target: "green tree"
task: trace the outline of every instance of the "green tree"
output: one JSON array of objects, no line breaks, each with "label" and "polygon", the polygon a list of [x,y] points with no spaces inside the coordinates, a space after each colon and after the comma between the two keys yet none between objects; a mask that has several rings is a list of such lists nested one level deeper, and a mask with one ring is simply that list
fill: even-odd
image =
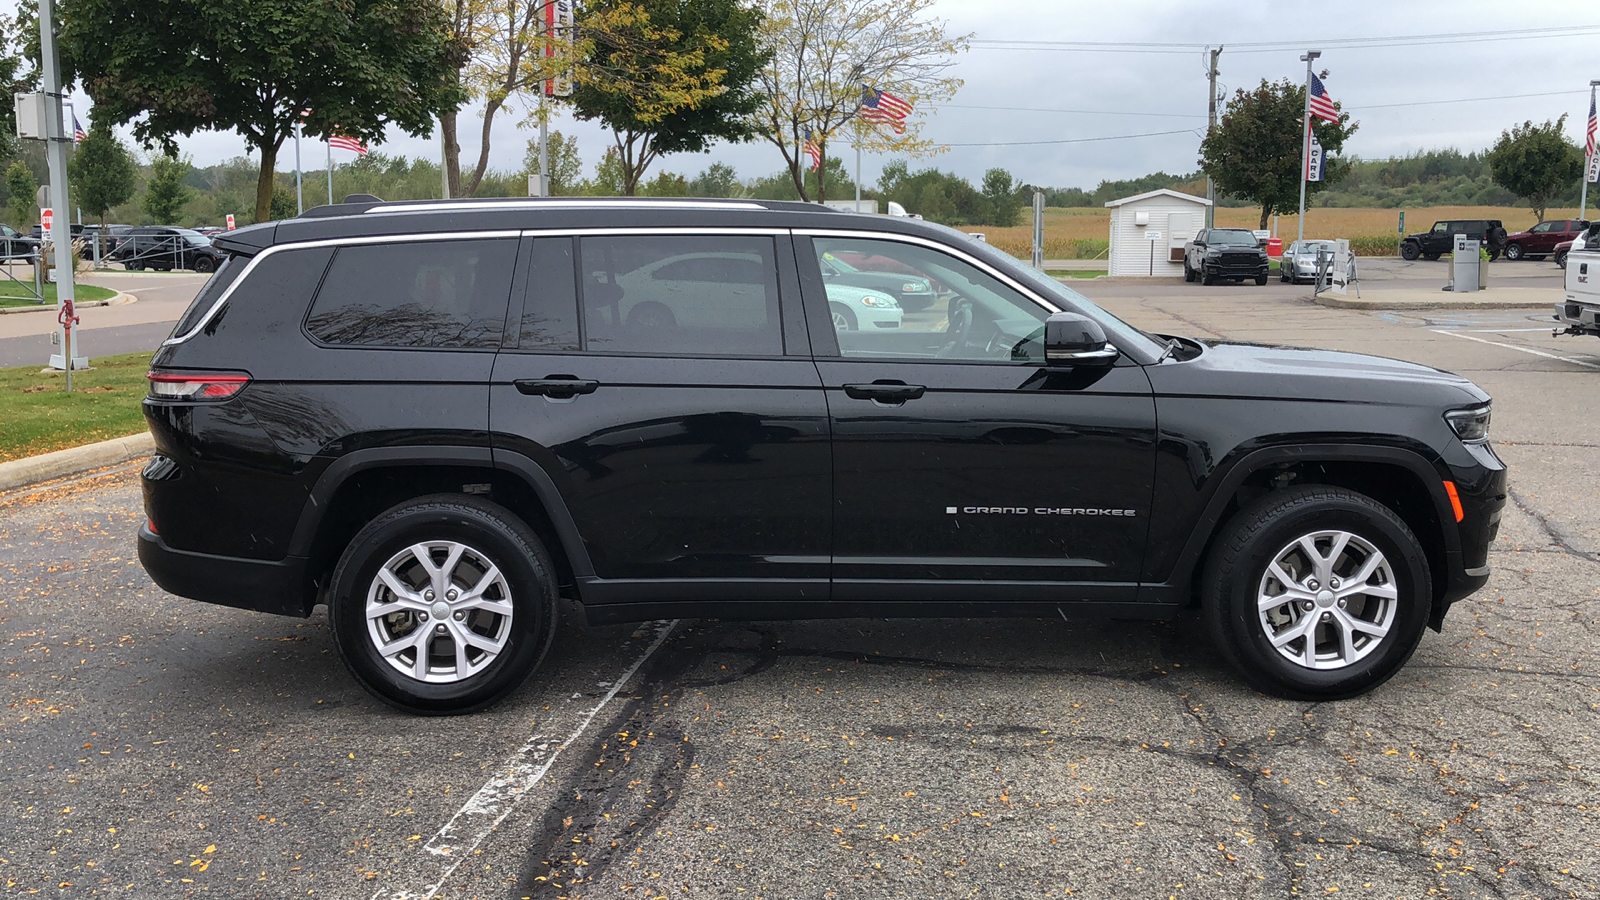
[{"label": "green tree", "polygon": [[69,163],[68,169],[75,205],[96,217],[104,226],[108,210],[131,199],[136,189],[136,167],[132,154],[103,121],[97,120]]},{"label": "green tree", "polygon": [[274,187],[269,213],[271,220],[279,220],[293,218],[297,215],[297,199],[294,192],[284,187]]},{"label": "green tree", "polygon": [[[37,84],[38,72],[36,67],[25,68],[24,16],[20,11],[15,17],[0,16],[0,91],[4,98],[10,98],[16,93],[34,90]],[[0,159],[11,158],[17,151],[15,105],[8,100],[0,103]]]},{"label": "green tree", "polygon": [[750,117],[761,103],[752,86],[768,58],[758,36],[763,14],[740,0],[597,0],[591,21],[608,20],[607,31],[596,38],[580,69],[572,100],[576,118],[601,121],[612,131],[622,164],[623,194],[634,195],[650,164],[662,154],[705,151],[716,140],[743,142],[755,135]]},{"label": "green tree", "polygon": [[1494,182],[1527,202],[1538,220],[1542,220],[1550,200],[1567,192],[1583,176],[1583,152],[1566,137],[1564,131],[1566,118],[1565,113],[1556,120],[1536,125],[1529,120],[1506,131],[1486,155]]},{"label": "green tree", "polygon": [[728,198],[745,196],[745,186],[740,182],[733,167],[724,163],[714,163],[692,180],[688,188],[690,196],[706,198]]},{"label": "green tree", "polygon": [[652,180],[640,186],[641,195],[651,197],[689,197],[689,184],[686,178],[680,174],[663,171],[657,174]]},{"label": "green tree", "polygon": [[[1266,229],[1272,213],[1296,210],[1303,173],[1305,87],[1284,79],[1274,83],[1264,79],[1254,91],[1238,90],[1220,119],[1218,126],[1202,141],[1199,161],[1203,171],[1212,177],[1218,190],[1261,206],[1260,228]],[[1305,184],[1308,197],[1326,190],[1347,174],[1350,163],[1334,157],[1358,126],[1347,113],[1340,113],[1338,124],[1313,118],[1313,131],[1325,152],[1324,180]]]},{"label": "green tree", "polygon": [[828,164],[822,167],[823,178],[815,179],[803,147],[807,128],[814,135],[827,161],[830,139],[859,140],[867,152],[922,156],[937,152],[940,147],[921,135],[921,117],[913,113],[900,133],[885,125],[867,126],[858,119],[864,83],[880,88],[920,109],[952,97],[963,82],[947,75],[957,55],[967,49],[970,35],[950,36],[943,20],[923,16],[937,0],[761,0],[767,16],[762,31],[773,56],[760,74],[761,105],[755,117],[761,135],[781,151],[795,190],[802,200],[826,200],[832,181]]},{"label": "green tree", "polygon": [[[551,196],[569,196],[576,192],[582,176],[582,161],[577,148],[576,139],[565,135],[559,130],[549,132],[547,148],[551,170],[549,187]],[[540,174],[538,143],[537,138],[528,141],[523,170],[524,175]]]},{"label": "green tree", "polygon": [[6,171],[5,180],[9,199],[8,203],[13,225],[24,232],[37,221],[38,209],[35,200],[38,183],[26,163],[19,159],[12,162]]},{"label": "green tree", "polygon": [[625,174],[620,151],[615,146],[607,148],[605,154],[597,165],[594,179],[581,184],[582,193],[592,196],[621,196],[624,190]]},{"label": "green tree", "polygon": [[989,206],[987,224],[1002,227],[1010,227],[1016,225],[1020,205],[1017,194],[1019,186],[1008,171],[1002,168],[991,168],[985,173],[982,184],[982,192]]},{"label": "green tree", "polygon": [[183,183],[192,168],[189,161],[173,155],[164,155],[153,160],[142,206],[145,213],[157,224],[173,224],[178,222],[184,208],[192,194],[192,190]]},{"label": "green tree", "polygon": [[134,135],[142,143],[176,153],[175,137],[201,130],[234,130],[260,153],[254,211],[257,222],[269,218],[277,156],[296,119],[306,110],[304,133],[323,138],[335,132],[379,143],[388,124],[414,135],[430,134],[434,117],[457,108],[465,97],[458,78],[467,47],[453,35],[439,0],[342,0],[333,3],[296,0],[149,0],[132,5],[121,0],[60,0],[60,35],[63,51],[95,102],[95,115],[109,124],[133,123]]}]

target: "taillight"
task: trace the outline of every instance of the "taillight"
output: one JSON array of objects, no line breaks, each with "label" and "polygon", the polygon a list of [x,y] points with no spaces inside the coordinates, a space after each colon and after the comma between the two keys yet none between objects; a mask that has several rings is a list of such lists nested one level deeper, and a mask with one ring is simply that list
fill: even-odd
[{"label": "taillight", "polygon": [[249,375],[196,372],[152,372],[146,375],[150,384],[149,395],[154,398],[176,400],[215,401],[224,400],[237,394],[250,380]]}]

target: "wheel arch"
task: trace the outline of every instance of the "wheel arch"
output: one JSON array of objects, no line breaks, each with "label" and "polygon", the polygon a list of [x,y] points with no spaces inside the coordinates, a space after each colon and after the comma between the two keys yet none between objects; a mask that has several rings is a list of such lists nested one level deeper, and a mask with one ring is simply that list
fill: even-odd
[{"label": "wheel arch", "polygon": [[1214,544],[1237,513],[1261,497],[1292,486],[1322,484],[1354,490],[1388,507],[1408,525],[1423,547],[1432,577],[1433,622],[1437,622],[1448,581],[1449,556],[1461,552],[1460,535],[1453,527],[1454,514],[1443,484],[1447,477],[1421,455],[1408,449],[1363,445],[1300,445],[1255,450],[1215,477],[1218,483],[1177,560],[1167,584],[1181,588],[1185,601],[1195,603],[1203,565]]},{"label": "wheel arch", "polygon": [[534,462],[518,454],[494,453],[487,447],[455,446],[371,448],[342,456],[322,473],[312,490],[290,542],[289,554],[307,558],[308,609],[318,601],[348,541],[368,522],[386,510],[415,497],[444,493],[484,496],[522,519],[541,538],[554,564],[561,590],[576,592],[580,577],[593,575],[593,568],[568,507],[550,476]]}]

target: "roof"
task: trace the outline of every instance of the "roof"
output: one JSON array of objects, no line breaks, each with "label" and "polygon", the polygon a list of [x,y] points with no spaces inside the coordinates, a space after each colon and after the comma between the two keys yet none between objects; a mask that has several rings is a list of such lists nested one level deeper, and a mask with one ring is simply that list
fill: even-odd
[{"label": "roof", "polygon": [[1103,204],[1107,207],[1114,207],[1162,196],[1194,203],[1204,206],[1211,206],[1211,201],[1204,198],[1163,188],[1133,196],[1109,201]]}]

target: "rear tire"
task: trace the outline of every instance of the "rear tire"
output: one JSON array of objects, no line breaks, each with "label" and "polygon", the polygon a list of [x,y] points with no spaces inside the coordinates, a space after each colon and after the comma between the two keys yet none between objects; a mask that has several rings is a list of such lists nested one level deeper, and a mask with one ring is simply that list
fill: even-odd
[{"label": "rear tire", "polygon": [[1518,244],[1508,244],[1504,249],[1504,254],[1507,259],[1511,261],[1521,260],[1524,256],[1523,248]]},{"label": "rear tire", "polygon": [[1219,650],[1256,689],[1287,699],[1321,701],[1342,699],[1368,692],[1393,676],[1412,655],[1428,622],[1432,601],[1431,576],[1423,549],[1407,525],[1392,511],[1367,496],[1337,487],[1311,485],[1269,494],[1236,515],[1223,529],[1207,560],[1201,591],[1206,623]]},{"label": "rear tire", "polygon": [[503,698],[522,684],[546,654],[555,633],[557,588],[552,564],[538,536],[504,507],[472,496],[439,493],[397,505],[370,522],[349,542],[333,574],[329,618],[340,658],[363,687],[388,705],[420,716],[470,713]]},{"label": "rear tire", "polygon": [[1184,281],[1187,283],[1192,283],[1197,279],[1194,272],[1189,265],[1186,257],[1183,263],[1183,269]]},{"label": "rear tire", "polygon": [[1441,254],[1437,252],[1422,253],[1424,259],[1428,261],[1435,261],[1440,258]]}]

